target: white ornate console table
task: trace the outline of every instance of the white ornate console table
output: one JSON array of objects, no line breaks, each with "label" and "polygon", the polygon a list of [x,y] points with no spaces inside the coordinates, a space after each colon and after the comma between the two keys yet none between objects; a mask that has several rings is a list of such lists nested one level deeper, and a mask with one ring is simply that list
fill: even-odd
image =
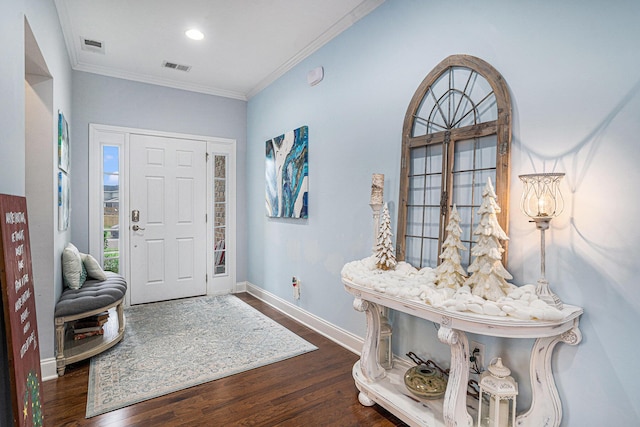
[{"label": "white ornate console table", "polygon": [[[448,426],[471,427],[476,423],[472,416],[476,410],[471,401],[467,401],[467,385],[469,378],[469,351],[466,332],[496,337],[536,339],[530,358],[530,374],[532,393],[532,403],[527,411],[517,416],[516,425],[523,427],[559,426],[562,416],[562,406],[551,368],[551,357],[557,343],[562,342],[575,346],[582,340],[578,326],[579,318],[583,311],[580,307],[565,305],[563,310],[564,318],[558,321],[545,321],[523,320],[441,310],[417,301],[409,300],[381,293],[343,278],[345,289],[355,297],[354,308],[366,314],[367,330],[360,360],[353,366],[353,375],[357,387],[360,391],[359,400],[364,406],[371,406],[377,403],[410,425],[434,427]],[[448,385],[443,399],[433,400],[421,400],[411,394],[404,386],[403,374],[412,366],[403,360],[395,359],[393,370],[387,371],[378,364],[378,353],[381,307],[386,307],[440,324],[437,338],[451,348],[451,363]]]}]

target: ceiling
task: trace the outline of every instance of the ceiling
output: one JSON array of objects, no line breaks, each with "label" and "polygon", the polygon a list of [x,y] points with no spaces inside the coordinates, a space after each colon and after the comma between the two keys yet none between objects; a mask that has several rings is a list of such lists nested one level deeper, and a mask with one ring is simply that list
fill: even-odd
[{"label": "ceiling", "polygon": [[[77,70],[237,99],[246,100],[256,94],[305,58],[380,5],[385,0],[108,0],[55,0],[72,68]],[[185,31],[196,26],[206,36],[200,42],[185,37]],[[187,72],[162,66],[165,62],[192,67]],[[88,44],[85,40],[100,42],[101,48]]]}]

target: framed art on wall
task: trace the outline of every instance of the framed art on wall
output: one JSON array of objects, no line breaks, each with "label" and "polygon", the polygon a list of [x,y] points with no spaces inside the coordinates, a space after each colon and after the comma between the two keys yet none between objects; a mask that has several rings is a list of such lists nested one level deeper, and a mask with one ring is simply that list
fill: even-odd
[{"label": "framed art on wall", "polygon": [[58,174],[58,220],[58,229],[61,231],[67,230],[69,223],[69,178],[66,172],[59,171]]},{"label": "framed art on wall", "polygon": [[266,166],[265,170],[266,186],[266,214],[270,217],[303,218],[308,218],[308,126],[303,126],[292,131],[266,141]]},{"label": "framed art on wall", "polygon": [[69,173],[69,133],[68,124],[62,112],[60,110],[58,113],[58,168],[63,171]]}]

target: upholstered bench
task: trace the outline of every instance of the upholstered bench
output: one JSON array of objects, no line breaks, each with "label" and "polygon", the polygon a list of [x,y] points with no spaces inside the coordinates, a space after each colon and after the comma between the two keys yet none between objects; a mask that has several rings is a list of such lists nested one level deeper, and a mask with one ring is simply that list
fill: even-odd
[{"label": "upholstered bench", "polygon": [[[122,340],[125,327],[125,319],[123,309],[124,298],[127,288],[127,284],[123,277],[111,272],[105,272],[106,280],[101,281],[93,279],[87,279],[79,289],[65,288],[55,308],[56,348],[56,363],[58,375],[64,375],[66,365],[86,359],[109,349]],[[71,330],[67,331],[67,323],[98,314],[106,311],[110,314],[109,319],[104,325],[104,334],[75,341]]]}]

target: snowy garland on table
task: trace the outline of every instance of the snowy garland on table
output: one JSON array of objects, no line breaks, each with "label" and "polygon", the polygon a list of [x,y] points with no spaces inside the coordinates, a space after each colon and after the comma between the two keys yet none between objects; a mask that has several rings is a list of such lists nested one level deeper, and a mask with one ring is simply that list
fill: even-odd
[{"label": "snowy garland on table", "polygon": [[[483,192],[483,201],[478,211],[480,223],[473,233],[479,238],[472,251],[475,258],[467,270],[473,274],[467,279],[460,264],[460,249],[464,248],[460,240],[460,218],[454,205],[447,229],[447,238],[443,244],[442,262],[437,269],[426,267],[419,270],[405,262],[396,262],[391,241],[390,221],[387,206],[383,210],[376,252],[373,256],[345,264],[341,273],[343,278],[382,293],[421,302],[444,310],[473,313],[490,316],[509,317],[525,320],[535,320],[556,321],[565,318],[562,312],[539,299],[535,291],[535,285],[516,286],[507,282],[512,277],[503,266],[501,260],[504,250],[499,241],[509,239],[498,223],[496,214],[501,211],[489,178]],[[380,267],[381,263],[389,268]]]}]

